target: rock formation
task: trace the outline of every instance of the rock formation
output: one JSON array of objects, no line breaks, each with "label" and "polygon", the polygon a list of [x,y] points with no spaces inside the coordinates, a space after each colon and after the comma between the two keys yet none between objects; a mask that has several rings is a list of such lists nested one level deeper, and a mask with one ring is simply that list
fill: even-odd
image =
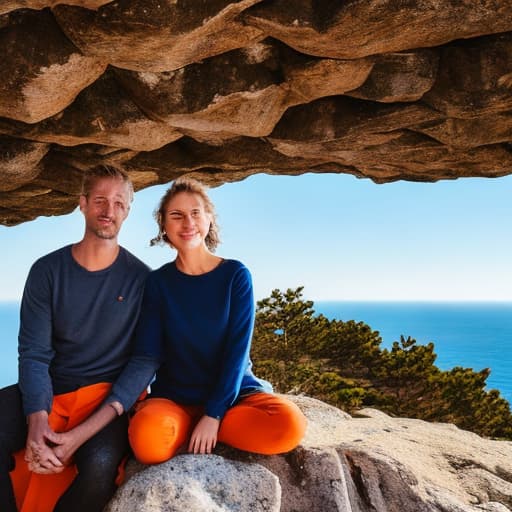
[{"label": "rock formation", "polygon": [[200,456],[180,455],[161,465],[147,467],[131,462],[129,468],[130,476],[109,505],[106,512],[258,512],[262,511],[303,512],[512,512],[512,442],[487,440],[448,424],[434,424],[412,419],[392,418],[374,409],[364,409],[354,418],[333,407],[308,397],[292,397],[308,418],[309,424],[303,444],[289,454],[270,457],[251,455],[224,447],[217,448],[217,454]]},{"label": "rock formation", "polygon": [[400,179],[426,181],[469,176],[498,177],[512,172],[512,0],[351,0],[340,2],[301,0],[212,0],[206,1],[144,0],[3,0],[0,4],[0,47],[3,53],[0,74],[0,224],[11,225],[42,215],[62,214],[74,208],[82,171],[96,163],[115,163],[130,172],[138,189],[193,172],[212,184],[238,180],[253,173],[296,174],[310,171],[349,173],[381,183]]}]

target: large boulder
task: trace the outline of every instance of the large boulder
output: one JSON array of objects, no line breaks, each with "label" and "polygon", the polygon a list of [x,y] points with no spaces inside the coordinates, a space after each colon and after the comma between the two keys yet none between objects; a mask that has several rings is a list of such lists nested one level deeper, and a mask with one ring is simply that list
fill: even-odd
[{"label": "large boulder", "polygon": [[507,512],[512,510],[512,442],[485,439],[448,424],[429,423],[416,419],[393,418],[377,410],[363,409],[354,417],[317,400],[305,397],[291,397],[309,418],[306,435],[300,446],[288,454],[272,456],[252,455],[219,445],[214,455],[180,455],[161,465],[145,467],[132,461],[129,466],[129,479],[120,487],[106,512],[189,512],[228,511],[247,512],[279,510],[285,512]]},{"label": "large boulder", "polygon": [[232,461],[216,455],[203,456],[205,457],[178,456],[164,464],[156,465],[138,472],[128,480],[108,508],[108,512],[174,511],[201,512],[241,511],[250,510],[254,512],[279,512],[281,501],[281,491],[278,477],[259,464]]}]

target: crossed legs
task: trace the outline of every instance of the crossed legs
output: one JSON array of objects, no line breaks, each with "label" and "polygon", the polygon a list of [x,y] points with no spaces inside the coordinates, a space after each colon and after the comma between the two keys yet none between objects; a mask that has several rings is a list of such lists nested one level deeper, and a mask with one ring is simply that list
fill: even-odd
[{"label": "crossed legs", "polygon": [[[306,420],[299,408],[289,400],[273,394],[263,393],[256,393],[241,399],[235,406],[228,410],[221,423],[218,436],[218,441],[245,451],[269,455],[290,451],[298,445],[305,432]],[[144,464],[160,463],[174,456],[188,439],[195,424],[203,413],[201,407],[184,406],[163,398],[150,398],[144,402],[130,422],[129,433],[130,444],[137,459]]]}]

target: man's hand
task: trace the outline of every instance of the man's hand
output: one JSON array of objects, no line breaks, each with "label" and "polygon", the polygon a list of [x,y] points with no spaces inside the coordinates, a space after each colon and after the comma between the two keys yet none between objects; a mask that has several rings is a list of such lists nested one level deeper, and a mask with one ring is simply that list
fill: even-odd
[{"label": "man's hand", "polygon": [[48,424],[48,413],[45,411],[39,411],[28,415],[28,433],[26,446],[25,459],[28,464],[30,470],[42,474],[59,473],[64,469],[64,465],[59,459],[48,444],[53,433]]},{"label": "man's hand", "polygon": [[[104,427],[117,416],[123,413],[123,408],[122,404],[116,401],[108,404],[105,404],[83,422],[67,432],[57,433],[50,430],[45,434],[46,442],[50,443],[53,455],[62,465],[62,470],[65,465],[69,465],[72,461],[73,455],[80,446]],[[45,465],[44,469],[40,468],[33,470],[39,473],[48,472],[57,472],[54,467],[49,470]]]},{"label": "man's hand", "polygon": [[193,431],[191,437],[188,448],[188,452],[196,454],[210,454],[216,445],[218,432],[220,425],[220,420],[214,418],[206,415],[204,415],[199,421]]},{"label": "man's hand", "polygon": [[73,455],[82,443],[82,439],[78,436],[74,430],[61,433],[52,433],[48,435],[48,440],[52,443],[53,447],[52,450],[55,455],[64,465],[68,465],[71,463]]}]

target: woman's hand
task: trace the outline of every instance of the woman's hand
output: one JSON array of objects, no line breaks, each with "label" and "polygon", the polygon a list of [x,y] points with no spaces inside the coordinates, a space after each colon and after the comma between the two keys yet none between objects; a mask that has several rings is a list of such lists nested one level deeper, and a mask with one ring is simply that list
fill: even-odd
[{"label": "woman's hand", "polygon": [[193,431],[189,442],[188,451],[194,454],[210,454],[216,445],[218,432],[220,424],[220,420],[206,415],[204,415],[199,421]]}]

